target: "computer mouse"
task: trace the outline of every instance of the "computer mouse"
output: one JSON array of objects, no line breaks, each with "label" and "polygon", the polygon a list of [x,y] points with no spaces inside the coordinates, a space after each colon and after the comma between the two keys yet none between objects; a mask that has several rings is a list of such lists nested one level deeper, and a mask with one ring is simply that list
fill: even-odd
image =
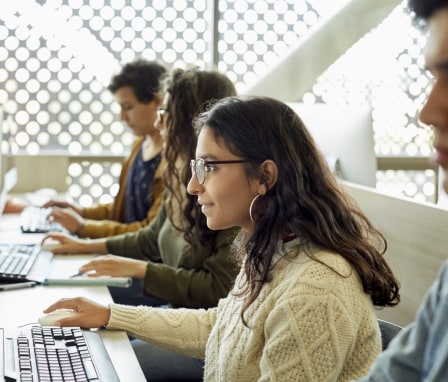
[{"label": "computer mouse", "polygon": [[53,311],[47,314],[42,315],[38,320],[38,323],[43,326],[57,326],[56,323],[57,322],[62,319],[73,315],[76,313],[74,310],[68,309],[61,309]]}]

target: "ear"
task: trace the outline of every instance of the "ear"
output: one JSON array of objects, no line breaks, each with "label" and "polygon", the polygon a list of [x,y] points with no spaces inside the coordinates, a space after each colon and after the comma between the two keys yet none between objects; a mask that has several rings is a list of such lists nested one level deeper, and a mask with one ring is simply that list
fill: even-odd
[{"label": "ear", "polygon": [[277,183],[278,175],[278,169],[276,163],[272,160],[269,159],[264,161],[260,166],[260,188],[259,193],[263,195]]}]

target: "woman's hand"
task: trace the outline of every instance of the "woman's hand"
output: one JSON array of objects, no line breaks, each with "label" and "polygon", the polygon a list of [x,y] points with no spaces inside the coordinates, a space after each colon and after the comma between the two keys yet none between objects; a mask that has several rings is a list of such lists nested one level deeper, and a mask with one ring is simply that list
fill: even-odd
[{"label": "woman's hand", "polygon": [[[95,245],[98,241],[88,241],[84,239],[79,239],[64,233],[49,232],[44,238],[41,243],[42,246],[45,246],[54,253],[62,253],[77,254],[94,253],[92,252],[101,253],[105,253],[96,249]],[[104,245],[105,248],[105,242]]]},{"label": "woman's hand", "polygon": [[130,277],[140,279],[144,279],[146,271],[147,265],[146,261],[127,258],[119,256],[109,255],[101,256],[94,259],[82,266],[79,270],[80,273],[86,273],[91,277],[105,276],[126,277]]},{"label": "woman's hand", "polygon": [[73,310],[73,315],[59,320],[59,325],[64,327],[75,326],[85,328],[96,328],[108,325],[110,317],[110,308],[94,302],[88,299],[81,297],[76,298],[70,298],[62,299],[48,307],[43,312],[46,314],[59,309],[69,309]]},{"label": "woman's hand", "polygon": [[7,213],[16,214],[20,213],[29,205],[25,202],[24,202],[14,199],[7,199],[6,202],[3,213]]},{"label": "woman's hand", "polygon": [[76,234],[80,234],[85,224],[85,221],[81,215],[80,215],[74,210],[70,208],[66,208],[52,207],[50,212],[48,216],[49,221],[53,221],[60,224],[70,232]]},{"label": "woman's hand", "polygon": [[65,202],[67,201],[57,200],[53,199],[45,203],[42,207],[45,208],[51,208],[55,207],[62,208],[69,208],[73,210],[79,215],[82,217],[84,216],[84,208],[77,204],[73,203]]}]

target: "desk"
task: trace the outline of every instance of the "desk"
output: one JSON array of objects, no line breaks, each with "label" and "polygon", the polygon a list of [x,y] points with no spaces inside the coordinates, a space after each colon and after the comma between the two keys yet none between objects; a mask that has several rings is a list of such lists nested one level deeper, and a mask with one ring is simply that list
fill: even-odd
[{"label": "desk", "polygon": [[[40,285],[30,288],[0,292],[0,305],[1,309],[0,320],[0,327],[14,327],[36,322],[44,309],[51,304],[61,298],[83,296],[106,305],[112,301],[107,287],[101,286],[45,286]],[[133,351],[126,333],[122,331],[110,331],[102,330],[101,333],[105,346],[114,365],[121,381],[146,381],[143,373]],[[40,242],[42,235],[28,234],[21,234],[18,225],[18,217],[14,215],[5,215],[0,218],[0,242],[22,242],[33,243]],[[67,255],[56,255],[55,260],[56,264],[67,260]]]}]

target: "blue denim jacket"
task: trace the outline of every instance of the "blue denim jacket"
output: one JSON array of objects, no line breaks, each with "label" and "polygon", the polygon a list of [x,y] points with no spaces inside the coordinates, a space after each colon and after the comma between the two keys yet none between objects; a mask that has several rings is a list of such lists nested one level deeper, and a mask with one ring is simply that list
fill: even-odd
[{"label": "blue denim jacket", "polygon": [[439,276],[430,289],[419,309],[415,322],[405,328],[393,339],[388,348],[380,355],[367,376],[357,380],[361,382],[383,382],[448,381],[448,264],[446,261]]}]

